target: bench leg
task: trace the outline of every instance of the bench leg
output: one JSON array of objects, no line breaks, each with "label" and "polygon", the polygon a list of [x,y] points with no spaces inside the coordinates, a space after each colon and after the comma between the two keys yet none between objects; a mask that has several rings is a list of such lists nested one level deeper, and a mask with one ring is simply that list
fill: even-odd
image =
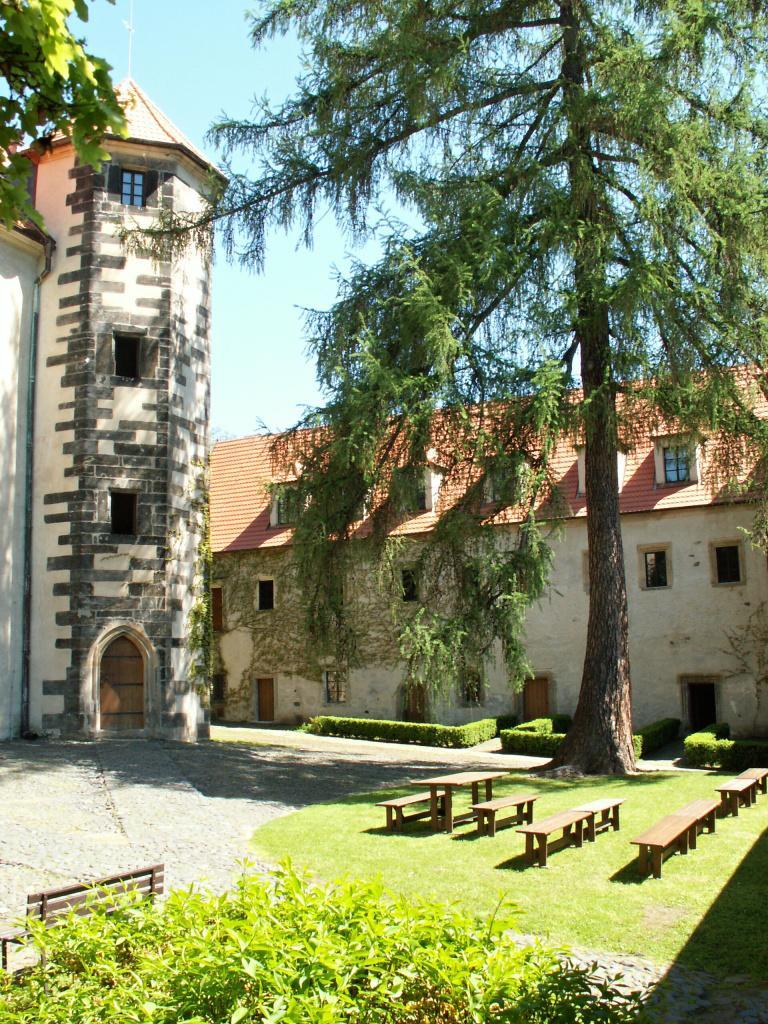
[{"label": "bench leg", "polygon": [[487,816],[486,819],[486,834],[490,837],[495,837],[496,833],[496,811],[491,811],[489,812],[485,812]]},{"label": "bench leg", "polygon": [[444,801],[444,815],[443,819],[444,825],[444,830],[448,833],[452,833],[453,829],[453,823],[452,792],[451,787],[446,787]]},{"label": "bench leg", "polygon": [[525,833],[525,859],[528,864],[534,864],[534,836],[529,833]]},{"label": "bench leg", "polygon": [[618,805],[612,809],[611,818],[611,822],[612,826],[615,831],[620,831],[620,808]]},{"label": "bench leg", "polygon": [[596,838],[596,832],[595,815],[591,814],[587,819],[586,822],[581,824],[581,826],[586,832],[587,841],[595,842]]},{"label": "bench leg", "polygon": [[687,830],[677,839],[677,847],[681,855],[687,855],[689,843],[689,830]]},{"label": "bench leg", "polygon": [[706,816],[705,822],[707,830],[710,834],[715,832],[716,826],[716,814],[714,810]]},{"label": "bench leg", "polygon": [[647,876],[650,872],[649,849],[647,846],[641,845],[639,847],[639,862],[638,867],[639,873],[643,876]]},{"label": "bench leg", "polygon": [[652,869],[653,876],[656,878],[661,878],[663,854],[662,848],[658,847],[652,849],[651,853]]},{"label": "bench leg", "polygon": [[688,845],[691,850],[695,850],[697,846],[697,825],[695,822],[688,832]]},{"label": "bench leg", "polygon": [[533,819],[533,801],[528,801],[525,803],[525,807],[523,815],[523,819],[525,823],[532,823]]},{"label": "bench leg", "polygon": [[399,832],[402,831],[404,822],[403,812],[403,808],[397,807],[399,808],[394,808],[395,812],[395,817],[394,830]]},{"label": "bench leg", "polygon": [[539,866],[543,868],[547,866],[547,836],[538,836],[538,860]]}]

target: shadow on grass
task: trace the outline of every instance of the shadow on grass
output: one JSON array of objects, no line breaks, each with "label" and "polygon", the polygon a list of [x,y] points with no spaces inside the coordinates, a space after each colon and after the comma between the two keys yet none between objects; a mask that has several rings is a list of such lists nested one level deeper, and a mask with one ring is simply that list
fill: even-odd
[{"label": "shadow on grass", "polygon": [[537,865],[529,863],[526,859],[524,853],[520,853],[515,856],[503,861],[496,865],[497,870],[513,871],[520,872],[526,870],[537,870]]},{"label": "shadow on grass", "polygon": [[620,869],[610,876],[609,881],[627,885],[638,885],[648,881],[654,880],[651,874],[645,876],[640,874],[638,864],[638,858],[635,856]]}]

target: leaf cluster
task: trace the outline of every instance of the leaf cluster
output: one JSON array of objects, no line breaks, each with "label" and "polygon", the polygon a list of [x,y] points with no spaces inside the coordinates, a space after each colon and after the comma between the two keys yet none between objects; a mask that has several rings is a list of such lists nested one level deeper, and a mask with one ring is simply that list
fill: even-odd
[{"label": "leaf cluster", "polygon": [[57,133],[70,138],[83,163],[97,165],[108,156],[100,144],[105,134],[125,135],[124,116],[114,93],[107,62],[87,52],[82,41],[74,35],[67,21],[74,14],[82,21],[88,21],[87,0],[3,0],[0,6],[0,174],[0,222],[9,228],[17,219],[29,219],[42,227],[42,222],[32,206],[26,187],[30,166],[27,157],[16,150],[30,144],[33,152],[44,153]]},{"label": "leaf cluster", "polygon": [[437,904],[391,896],[378,885],[343,881],[330,886],[313,885],[286,867],[270,879],[245,876],[236,889],[219,896],[194,891],[173,893],[163,906],[137,905],[128,910],[73,919],[54,929],[36,928],[35,943],[46,951],[47,963],[14,980],[0,980],[2,1024],[69,1022],[73,1024],[172,1024],[276,1024],[282,1022],[325,1024],[348,1021],[388,1024],[481,1024],[567,1024],[629,1021],[632,1005],[584,970],[567,967],[554,951],[537,946],[519,949],[501,930],[509,915],[500,914],[489,926]]}]

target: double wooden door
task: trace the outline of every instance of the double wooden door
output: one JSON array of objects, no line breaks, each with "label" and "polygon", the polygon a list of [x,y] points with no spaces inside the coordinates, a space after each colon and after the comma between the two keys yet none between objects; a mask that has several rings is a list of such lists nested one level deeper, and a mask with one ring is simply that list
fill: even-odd
[{"label": "double wooden door", "polygon": [[100,668],[100,718],[102,730],[124,730],[143,729],[145,722],[145,681],[144,660],[138,647],[127,636],[121,636],[111,642],[102,656]]}]

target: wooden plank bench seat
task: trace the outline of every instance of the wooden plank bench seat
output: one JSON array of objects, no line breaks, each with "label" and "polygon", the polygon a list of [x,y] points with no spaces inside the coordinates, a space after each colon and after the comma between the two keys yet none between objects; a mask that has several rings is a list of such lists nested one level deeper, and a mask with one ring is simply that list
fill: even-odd
[{"label": "wooden plank bench seat", "polygon": [[639,870],[642,875],[647,875],[652,872],[655,878],[660,878],[662,864],[664,857],[677,851],[686,855],[689,848],[695,848],[699,817],[696,813],[684,813],[682,809],[676,813],[666,816],[630,842],[639,846]]},{"label": "wooden plank bench seat", "polygon": [[[150,898],[163,893],[164,877],[164,864],[156,864],[151,866],[117,874],[94,880],[31,894],[27,896],[26,921],[39,920],[49,927],[59,924],[71,912],[81,916],[89,915],[97,906],[113,910],[119,909],[121,895],[136,893]],[[25,927],[7,929],[0,934],[0,960],[3,970],[8,970],[9,945],[21,943],[30,933]]]},{"label": "wooden plank bench seat", "polygon": [[[422,792],[377,802],[376,806],[384,807],[386,811],[386,831],[401,831],[403,826],[404,822],[422,819],[431,817],[431,809],[430,805],[431,797],[429,792]],[[426,805],[426,809],[407,814],[403,813],[405,809],[417,805]],[[438,812],[441,817],[444,813],[444,795],[438,797]]]},{"label": "wooden plank bench seat", "polygon": [[530,865],[537,861],[540,867],[546,867],[549,841],[549,836],[553,833],[562,831],[562,838],[551,845],[549,850],[553,851],[572,844],[581,847],[585,836],[590,842],[595,840],[594,824],[595,816],[593,812],[573,809],[558,813],[534,823],[529,823],[515,830],[526,837],[525,859]]},{"label": "wooden plank bench seat", "polygon": [[737,779],[747,779],[756,780],[758,790],[763,794],[768,793],[768,768],[750,768],[737,775]]},{"label": "wooden plank bench seat", "polygon": [[620,806],[624,803],[624,798],[602,798],[581,805],[574,810],[581,811],[586,811],[595,815],[600,814],[600,819],[595,821],[595,833],[612,829],[616,831],[620,830]]},{"label": "wooden plank bench seat", "polygon": [[[472,809],[475,813],[477,818],[477,829],[479,835],[495,836],[497,827],[503,824],[517,824],[522,822],[529,823],[533,821],[533,804],[539,798],[537,793],[517,793],[483,802],[472,804]],[[508,808],[514,808],[513,812],[501,819],[497,818],[498,812]]]},{"label": "wooden plank bench seat", "polygon": [[[698,834],[705,830],[709,833],[715,833],[716,814],[720,804],[719,799],[709,798],[701,798],[693,801],[674,812],[674,816],[695,816]],[[695,835],[691,846],[695,849]]]},{"label": "wooden plank bench seat", "polygon": [[738,816],[740,806],[748,807],[755,803],[758,785],[758,780],[754,778],[740,777],[717,786],[716,790],[720,795],[721,803],[718,814],[721,818],[729,815]]}]

